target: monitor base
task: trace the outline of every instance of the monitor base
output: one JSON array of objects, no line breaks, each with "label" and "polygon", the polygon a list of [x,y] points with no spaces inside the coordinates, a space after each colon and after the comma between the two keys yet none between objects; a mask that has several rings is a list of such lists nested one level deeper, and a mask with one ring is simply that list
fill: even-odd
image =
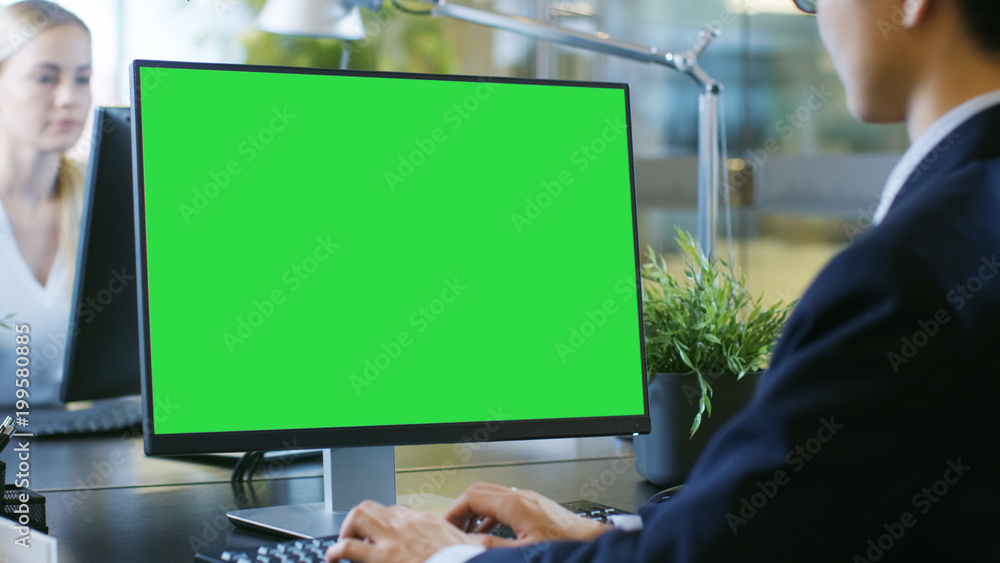
[{"label": "monitor base", "polygon": [[347,515],[347,511],[328,512],[324,510],[324,502],[236,510],[226,513],[229,520],[237,527],[266,533],[305,539],[314,539],[338,535],[342,523]]},{"label": "monitor base", "polygon": [[369,499],[388,505],[396,503],[394,447],[390,446],[339,448],[323,450],[324,470],[324,502],[233,510],[226,515],[235,526],[262,532],[307,539],[313,539],[338,535],[342,523],[350,509],[364,500]]}]

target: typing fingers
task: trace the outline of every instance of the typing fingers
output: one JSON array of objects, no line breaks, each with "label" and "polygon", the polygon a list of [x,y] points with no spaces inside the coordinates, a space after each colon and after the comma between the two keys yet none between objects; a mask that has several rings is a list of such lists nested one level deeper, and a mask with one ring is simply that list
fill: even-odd
[{"label": "typing fingers", "polygon": [[493,525],[498,521],[506,523],[503,515],[509,511],[510,497],[518,491],[509,488],[485,483],[474,483],[457,499],[445,514],[446,519],[460,529],[469,532],[481,531],[480,520],[484,523],[489,522]]},{"label": "typing fingers", "polygon": [[374,545],[354,538],[341,538],[338,542],[331,546],[326,552],[326,561],[329,563],[336,563],[343,559],[359,563],[365,563],[369,561],[374,561]]},{"label": "typing fingers", "polygon": [[365,501],[352,509],[342,524],[339,535],[341,539],[350,538],[363,540],[384,537],[390,527],[389,520],[391,509],[373,501]]},{"label": "typing fingers", "polygon": [[607,530],[608,526],[576,515],[554,501],[534,492],[481,483],[476,483],[469,487],[455,502],[446,514],[446,519],[461,530],[483,532],[492,529],[498,522],[509,526],[517,536],[516,545],[522,545],[542,541],[565,539],[589,539]]},{"label": "typing fingers", "polygon": [[470,532],[477,533],[488,533],[501,523],[493,517],[483,517],[478,523],[473,530],[470,530]]},{"label": "typing fingers", "polygon": [[361,563],[373,562],[384,563],[421,563],[445,547],[463,543],[477,545],[476,541],[459,530],[439,516],[398,506],[384,506],[372,501],[365,501],[354,508],[342,524],[339,541],[326,552],[327,561],[333,561],[342,558]]}]

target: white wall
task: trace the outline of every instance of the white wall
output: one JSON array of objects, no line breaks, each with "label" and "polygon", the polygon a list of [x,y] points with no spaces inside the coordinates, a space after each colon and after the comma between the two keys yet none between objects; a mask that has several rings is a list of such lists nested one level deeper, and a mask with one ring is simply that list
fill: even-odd
[{"label": "white wall", "polygon": [[[238,39],[252,24],[251,11],[243,0],[60,0],[60,4],[77,14],[91,29],[93,40],[92,46],[94,61],[93,86],[95,105],[129,104],[127,68],[130,61],[137,58],[218,62],[242,62],[245,53]],[[12,0],[0,0],[0,5],[10,5]]]}]

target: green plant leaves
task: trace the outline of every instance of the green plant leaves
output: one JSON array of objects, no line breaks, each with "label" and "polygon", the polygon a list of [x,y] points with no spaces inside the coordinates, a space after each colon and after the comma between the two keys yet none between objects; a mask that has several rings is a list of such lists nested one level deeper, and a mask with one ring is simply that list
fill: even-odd
[{"label": "green plant leaves", "polygon": [[7,322],[15,316],[15,313],[9,313],[4,316],[0,318],[0,328],[11,329],[11,326]]},{"label": "green plant leaves", "polygon": [[684,254],[686,283],[681,283],[668,271],[666,258],[647,248],[648,262],[642,268],[642,296],[647,364],[650,380],[658,373],[677,373],[697,376],[702,391],[698,411],[691,429],[692,436],[700,425],[703,414],[711,415],[712,388],[706,376],[730,375],[740,378],[746,373],[764,369],[794,302],[786,305],[780,302],[770,308],[762,305],[763,294],[755,297],[749,293],[745,274],[736,271],[732,264],[716,258],[711,259],[702,252],[690,234],[677,228],[677,241]]}]

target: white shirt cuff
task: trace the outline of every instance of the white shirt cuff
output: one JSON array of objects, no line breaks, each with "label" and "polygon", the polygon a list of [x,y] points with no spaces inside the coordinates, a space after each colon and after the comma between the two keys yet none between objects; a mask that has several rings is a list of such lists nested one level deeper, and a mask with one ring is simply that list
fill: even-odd
[{"label": "white shirt cuff", "polygon": [[[425,561],[425,563],[465,563],[480,554],[486,551],[484,547],[465,544],[446,547],[440,550]],[[614,528],[627,532],[640,531],[643,527],[643,522],[641,516],[637,514],[623,514],[609,516],[609,522]]]},{"label": "white shirt cuff", "polygon": [[476,556],[487,551],[484,547],[466,544],[454,545],[441,549],[425,561],[425,563],[464,563]]},{"label": "white shirt cuff", "polygon": [[611,515],[609,518],[609,523],[615,528],[627,532],[635,532],[643,529],[643,522],[641,516],[637,514],[620,514],[618,515]]}]

